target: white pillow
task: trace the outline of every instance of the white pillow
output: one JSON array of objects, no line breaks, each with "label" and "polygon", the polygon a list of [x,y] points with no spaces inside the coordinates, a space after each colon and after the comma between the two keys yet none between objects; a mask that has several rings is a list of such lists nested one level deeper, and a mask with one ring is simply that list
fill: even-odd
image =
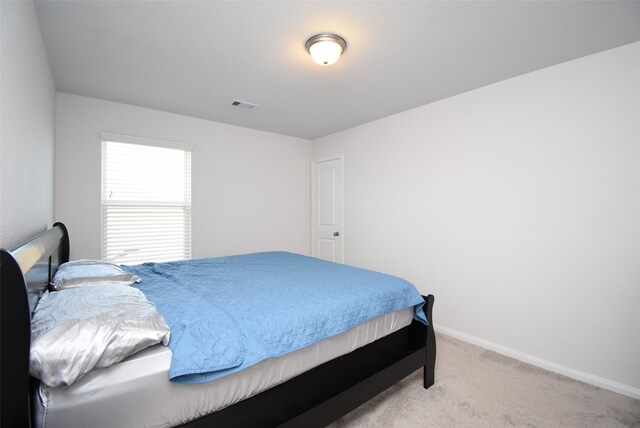
[{"label": "white pillow", "polygon": [[54,277],[51,285],[54,290],[60,290],[79,287],[88,286],[119,285],[131,285],[140,281],[139,277],[125,271],[119,266],[112,263],[99,260],[85,260],[87,259],[68,262],[60,265]]},{"label": "white pillow", "polygon": [[158,343],[169,344],[170,330],[164,319],[157,311],[155,305],[147,300],[141,291],[132,287],[115,285],[110,287],[84,287],[44,293],[35,309],[31,324],[32,331],[30,361],[30,373],[47,385],[54,387],[65,387],[70,385],[95,367],[108,367],[141,350]]}]

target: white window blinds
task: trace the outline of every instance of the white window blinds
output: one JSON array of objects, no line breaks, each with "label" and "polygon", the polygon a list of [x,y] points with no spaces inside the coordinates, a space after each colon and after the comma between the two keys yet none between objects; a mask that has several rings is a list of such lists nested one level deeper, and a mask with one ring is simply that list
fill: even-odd
[{"label": "white window blinds", "polygon": [[102,133],[102,256],[104,260],[122,264],[134,264],[150,261],[161,262],[191,258],[191,146]]}]

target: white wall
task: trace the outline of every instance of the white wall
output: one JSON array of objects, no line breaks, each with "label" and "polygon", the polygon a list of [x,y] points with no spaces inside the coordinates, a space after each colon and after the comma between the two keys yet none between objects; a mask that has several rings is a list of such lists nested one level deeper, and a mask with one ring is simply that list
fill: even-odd
[{"label": "white wall", "polygon": [[71,234],[71,258],[101,258],[101,131],[195,144],[192,156],[192,253],[194,258],[267,250],[283,250],[309,254],[310,204],[309,165],[311,142],[306,140],[107,101],[57,93],[56,178],[55,217],[67,225]]},{"label": "white wall", "polygon": [[55,133],[55,89],[34,6],[32,1],[11,2],[1,1],[0,6],[1,21],[0,48],[0,241],[0,247],[12,248],[36,233],[44,230],[51,225],[53,214],[54,137]]},{"label": "white wall", "polygon": [[[313,144],[313,158],[345,153],[345,262],[396,274],[412,281],[422,292],[436,295],[434,320],[446,331],[570,375],[640,398],[640,42],[524,75],[315,140]],[[426,86],[437,82],[416,82]]]}]

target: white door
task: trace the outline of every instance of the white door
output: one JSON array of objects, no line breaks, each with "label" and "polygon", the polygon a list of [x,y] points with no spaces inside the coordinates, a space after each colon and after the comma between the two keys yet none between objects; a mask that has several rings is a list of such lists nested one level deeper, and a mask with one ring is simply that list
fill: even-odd
[{"label": "white door", "polygon": [[331,157],[312,161],[312,256],[343,264],[342,201],[342,188],[343,164],[342,155]]}]

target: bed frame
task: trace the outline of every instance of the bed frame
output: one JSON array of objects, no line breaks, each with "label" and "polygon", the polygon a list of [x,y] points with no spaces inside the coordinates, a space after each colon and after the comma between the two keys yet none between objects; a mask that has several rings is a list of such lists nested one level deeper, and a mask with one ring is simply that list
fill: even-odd
[{"label": "bed frame", "polygon": [[[188,428],[203,427],[323,427],[351,411],[420,368],[424,369],[424,389],[433,385],[436,353],[436,343],[432,319],[433,295],[425,297],[425,312],[430,325],[426,326],[416,321],[403,329],[343,356],[339,357],[250,398],[183,425]],[[0,358],[0,425],[4,427],[31,427],[31,405],[36,396],[37,381],[29,376],[30,326],[31,314],[40,296],[48,287],[59,265],[69,260],[69,239],[66,227],[61,223],[56,223],[52,228],[36,236],[12,251],[0,249],[0,330],[1,335]]]}]

